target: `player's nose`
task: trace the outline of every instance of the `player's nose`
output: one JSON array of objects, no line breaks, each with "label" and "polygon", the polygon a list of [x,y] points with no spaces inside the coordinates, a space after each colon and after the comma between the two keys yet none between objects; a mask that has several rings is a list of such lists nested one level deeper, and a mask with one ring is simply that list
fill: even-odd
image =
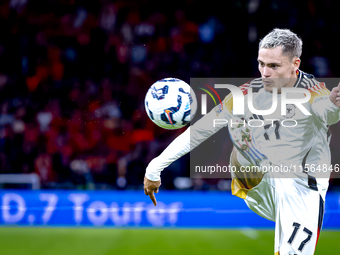
[{"label": "player's nose", "polygon": [[269,68],[265,66],[263,69],[262,76],[266,78],[270,77],[271,75],[270,68]]}]

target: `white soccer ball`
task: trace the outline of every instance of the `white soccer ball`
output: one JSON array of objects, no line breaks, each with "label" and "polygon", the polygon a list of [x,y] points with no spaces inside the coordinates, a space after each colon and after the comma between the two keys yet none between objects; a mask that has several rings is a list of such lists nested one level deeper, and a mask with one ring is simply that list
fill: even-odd
[{"label": "white soccer ball", "polygon": [[157,125],[165,129],[178,129],[183,127],[189,123],[193,118],[197,109],[197,100],[194,92],[188,84],[181,80],[176,78],[165,78],[154,83],[149,89],[145,98],[145,110],[150,119]]}]

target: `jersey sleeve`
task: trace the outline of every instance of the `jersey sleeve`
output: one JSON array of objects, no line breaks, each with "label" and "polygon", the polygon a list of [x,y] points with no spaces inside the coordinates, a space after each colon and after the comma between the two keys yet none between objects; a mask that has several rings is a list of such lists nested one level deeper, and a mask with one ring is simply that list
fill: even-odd
[{"label": "jersey sleeve", "polygon": [[309,90],[311,94],[311,98],[309,102],[311,103],[312,110],[315,115],[325,123],[328,125],[331,125],[337,123],[340,119],[340,109],[329,100],[330,91],[326,88],[325,83],[320,83],[309,89]]},{"label": "jersey sleeve", "polygon": [[157,157],[152,160],[147,167],[145,177],[152,181],[156,181],[160,180],[160,174],[163,169],[167,167],[173,162],[184,155],[192,150],[211,136],[222,128],[227,126],[228,120],[233,116],[231,115],[232,109],[232,94],[230,93],[222,102],[205,115],[199,120],[180,135]]}]

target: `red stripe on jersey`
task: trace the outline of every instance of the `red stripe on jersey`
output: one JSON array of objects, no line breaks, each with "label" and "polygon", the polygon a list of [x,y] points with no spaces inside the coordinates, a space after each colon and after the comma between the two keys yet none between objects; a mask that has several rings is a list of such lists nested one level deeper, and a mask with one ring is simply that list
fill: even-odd
[{"label": "red stripe on jersey", "polygon": [[325,83],[324,82],[320,82],[319,84],[322,88],[326,88]]},{"label": "red stripe on jersey", "polygon": [[323,199],[320,194],[319,199],[319,208],[318,225],[317,234],[317,238],[314,251],[315,253],[316,248],[319,238],[320,233],[321,231],[323,219],[324,213],[324,203]]},{"label": "red stripe on jersey", "polygon": [[318,226],[317,234],[317,238],[315,246],[314,253],[315,253],[316,248],[319,238],[320,233],[320,229]]},{"label": "red stripe on jersey", "polygon": [[321,82],[308,89],[310,91],[321,91],[319,90],[327,89],[324,82]]}]

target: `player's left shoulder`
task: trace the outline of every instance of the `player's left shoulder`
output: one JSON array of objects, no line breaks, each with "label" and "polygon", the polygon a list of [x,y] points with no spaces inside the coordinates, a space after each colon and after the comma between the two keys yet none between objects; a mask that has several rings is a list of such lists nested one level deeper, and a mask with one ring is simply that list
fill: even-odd
[{"label": "player's left shoulder", "polygon": [[298,82],[296,87],[307,89],[311,92],[321,91],[323,90],[327,90],[326,85],[325,83],[317,80],[313,74],[309,74],[300,70],[298,70]]},{"label": "player's left shoulder", "polygon": [[298,87],[306,89],[310,92],[311,96],[309,103],[312,104],[319,101],[319,100],[328,99],[330,92],[327,88],[325,83],[319,81],[315,79],[314,75],[310,74],[300,71],[300,82]]}]

